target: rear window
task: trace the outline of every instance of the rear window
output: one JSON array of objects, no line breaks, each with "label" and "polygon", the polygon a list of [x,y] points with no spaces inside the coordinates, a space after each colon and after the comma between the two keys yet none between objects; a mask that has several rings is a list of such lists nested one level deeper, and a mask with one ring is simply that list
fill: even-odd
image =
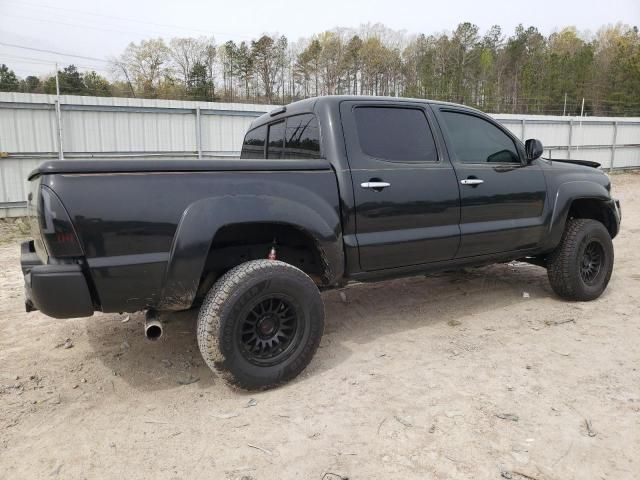
[{"label": "rear window", "polygon": [[320,148],[318,122],[313,114],[305,114],[289,117],[286,121],[286,130],[284,158],[320,158]]},{"label": "rear window", "polygon": [[265,146],[267,131],[267,126],[262,126],[248,132],[245,137],[242,148],[241,155],[241,159],[263,159],[265,154]]},{"label": "rear window", "polygon": [[411,108],[381,107],[359,107],[354,110],[360,146],[363,153],[369,156],[385,160],[404,162],[416,162],[437,161],[437,153],[434,140],[423,110]]},{"label": "rear window", "polygon": [[241,155],[241,159],[262,159],[266,158],[273,159],[285,158],[296,159],[315,159],[320,158],[320,144],[318,122],[313,114],[302,114],[288,117],[284,120],[259,127],[248,132],[243,143]]}]

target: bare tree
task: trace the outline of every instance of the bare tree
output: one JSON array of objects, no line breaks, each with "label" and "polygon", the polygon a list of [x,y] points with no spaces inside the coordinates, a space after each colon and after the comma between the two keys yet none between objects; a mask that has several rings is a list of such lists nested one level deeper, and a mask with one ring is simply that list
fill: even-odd
[{"label": "bare tree", "polygon": [[171,59],[176,69],[180,74],[186,87],[186,85],[191,72],[195,64],[208,65],[210,49],[214,46],[214,42],[213,38],[202,37],[194,38],[186,37],[188,38],[172,38],[169,44],[169,51]]},{"label": "bare tree", "polygon": [[286,49],[286,40],[282,41],[282,37],[275,39],[267,35],[264,35],[256,41],[252,41],[251,50],[257,75],[261,82],[268,102],[272,102],[274,97],[274,87],[277,79],[279,59],[283,50]]},{"label": "bare tree", "polygon": [[123,72],[123,74],[128,81],[132,80],[137,89],[146,97],[155,97],[159,86],[165,75],[169,74],[169,50],[162,39],[152,39],[148,40],[143,40],[138,44],[130,43],[125,50],[122,55],[112,62],[115,70]]}]

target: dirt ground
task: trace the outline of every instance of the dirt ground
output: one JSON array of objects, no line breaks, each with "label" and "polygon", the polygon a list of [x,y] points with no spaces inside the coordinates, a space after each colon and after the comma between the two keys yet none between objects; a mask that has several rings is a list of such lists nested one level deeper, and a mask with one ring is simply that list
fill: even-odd
[{"label": "dirt ground", "polygon": [[623,202],[623,230],[614,242],[617,256],[611,284],[601,299],[588,303],[561,302],[550,290],[544,269],[524,264],[503,264],[446,275],[410,278],[345,288],[346,302],[338,291],[324,293],[328,323],[322,345],[310,366],[298,379],[276,390],[249,394],[229,389],[203,365],[195,341],[195,314],[187,313],[168,317],[164,339],[153,344],[143,338],[143,316],[110,314],[71,320],[53,320],[39,313],[25,314],[16,236],[0,245],[0,477],[8,479],[82,478],[227,479],[485,479],[639,479],[640,473],[640,174],[614,175],[614,192]]}]

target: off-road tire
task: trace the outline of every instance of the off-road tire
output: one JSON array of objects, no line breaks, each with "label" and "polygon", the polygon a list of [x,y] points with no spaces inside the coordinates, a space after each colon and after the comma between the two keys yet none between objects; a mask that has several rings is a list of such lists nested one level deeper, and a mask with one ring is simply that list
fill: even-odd
[{"label": "off-road tire", "polygon": [[[200,309],[197,324],[197,338],[200,351],[207,365],[231,385],[250,390],[270,388],[286,382],[297,376],[309,364],[319,345],[324,329],[324,306],[318,289],[309,276],[292,265],[274,260],[256,260],[244,263],[230,270],[213,285]],[[279,353],[287,356],[277,363],[266,365],[253,363],[261,359],[253,359],[244,346],[242,333],[246,325],[247,312],[254,303],[269,300],[273,295],[285,297],[297,315],[296,339],[288,344],[289,351]]]},{"label": "off-road tire", "polygon": [[[547,267],[548,277],[552,288],[556,294],[565,299],[579,301],[589,301],[598,298],[606,288],[611,277],[614,261],[614,251],[610,234],[602,223],[591,219],[568,219],[560,243],[547,259]],[[596,245],[602,258],[600,266],[592,281],[585,281],[581,272],[585,251],[590,245]]]}]

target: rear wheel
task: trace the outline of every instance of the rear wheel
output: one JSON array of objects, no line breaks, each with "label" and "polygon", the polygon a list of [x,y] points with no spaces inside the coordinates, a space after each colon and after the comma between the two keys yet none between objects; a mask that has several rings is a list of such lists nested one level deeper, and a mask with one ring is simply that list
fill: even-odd
[{"label": "rear wheel", "polygon": [[205,362],[229,383],[248,389],[267,388],[283,383],[295,377],[307,366],[318,347],[324,329],[324,312],[322,300],[315,284],[305,273],[293,266],[279,261],[267,260],[256,260],[239,265],[225,274],[210,290],[201,308],[198,319],[198,344]]},{"label": "rear wheel", "polygon": [[553,290],[561,297],[572,300],[587,301],[598,298],[606,288],[611,277],[614,260],[614,253],[612,241],[609,233],[602,223],[589,219],[569,219],[567,223],[560,243],[547,260],[548,277]]}]

